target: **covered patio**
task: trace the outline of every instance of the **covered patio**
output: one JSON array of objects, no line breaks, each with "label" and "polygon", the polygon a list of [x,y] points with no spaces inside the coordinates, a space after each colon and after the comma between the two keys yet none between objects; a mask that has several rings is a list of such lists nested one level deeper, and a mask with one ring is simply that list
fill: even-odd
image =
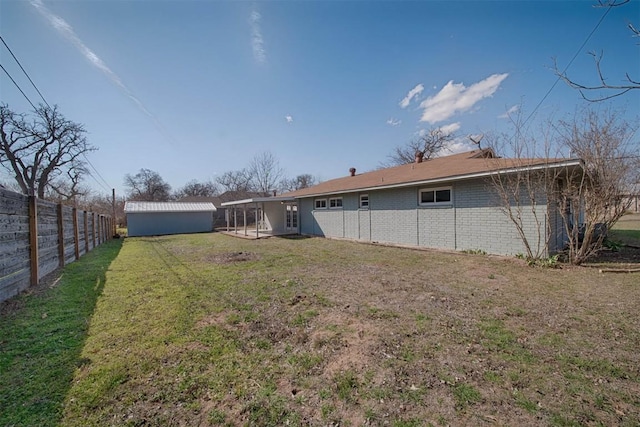
[{"label": "covered patio", "polygon": [[[275,197],[260,197],[227,202],[221,204],[226,210],[226,228],[220,231],[226,234],[233,235],[238,237],[256,239],[280,235],[298,234],[298,218],[297,203],[293,197]],[[249,217],[254,217],[254,222],[250,223]]]}]

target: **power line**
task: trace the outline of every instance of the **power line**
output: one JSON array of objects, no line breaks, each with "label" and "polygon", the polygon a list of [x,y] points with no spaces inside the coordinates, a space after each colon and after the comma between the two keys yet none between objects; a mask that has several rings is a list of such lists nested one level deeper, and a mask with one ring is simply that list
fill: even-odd
[{"label": "power line", "polygon": [[[0,39],[12,56],[20,68],[49,109],[52,110],[52,108],[46,100],[29,75],[12,51],[3,38],[0,35]],[[88,175],[101,187],[108,192],[112,188],[109,184],[99,172],[95,166],[93,165],[84,152],[82,154],[85,160],[102,181],[102,184],[88,169],[87,171]],[[4,71],[16,87],[34,109],[37,114],[38,110],[34,104],[6,69],[0,63],[0,67]]]},{"label": "power line", "polygon": [[4,45],[10,53],[16,62],[30,82],[34,88],[40,96],[49,109],[51,109],[51,106],[49,105],[44,97],[22,65],[5,41],[1,35],[0,36],[0,40]]},{"label": "power line", "polygon": [[16,87],[29,103],[34,109],[34,110],[38,110],[37,109],[33,103],[25,93],[20,87],[7,70],[0,63],[0,68],[4,71]]},{"label": "power line", "polygon": [[84,158],[90,166],[96,173],[107,187],[98,182],[96,178],[89,172],[89,174],[99,184],[107,191],[109,191],[113,187],[109,185],[109,184],[99,172],[91,162],[88,158],[85,153],[82,153],[82,154]]},{"label": "power line", "polygon": [[541,100],[529,115],[524,121],[522,125],[524,126],[540,107],[553,90],[557,84],[566,73],[569,68],[601,24],[612,8],[614,4],[612,2],[605,12],[596,25],[586,38],[562,72],[557,78],[550,88]]}]

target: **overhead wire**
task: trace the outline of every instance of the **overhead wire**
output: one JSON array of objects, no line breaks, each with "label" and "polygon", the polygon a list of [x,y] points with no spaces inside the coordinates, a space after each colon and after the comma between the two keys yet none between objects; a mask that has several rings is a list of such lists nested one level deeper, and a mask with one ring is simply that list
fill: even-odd
[{"label": "overhead wire", "polygon": [[[1,35],[0,39],[29,81],[45,104],[50,110],[52,108],[36,85],[18,59],[8,45]],[[101,183],[88,169],[88,175],[91,176],[94,181],[107,192],[112,188],[89,159],[83,151],[82,155],[93,171],[99,176],[102,181]],[[37,113],[38,109],[7,70],[0,63],[0,67],[4,71],[16,87],[34,109]]]},{"label": "overhead wire", "polygon": [[2,36],[0,34],[0,39],[9,52],[25,75],[36,91],[40,96],[44,103],[51,109],[51,107],[46,100],[31,78],[13,52],[7,44]]},{"label": "overhead wire", "polygon": [[18,84],[13,78],[10,73],[6,70],[2,64],[0,62],[0,67],[5,73],[9,78],[24,97],[34,109],[34,110],[38,110],[37,109],[34,104],[22,89]]},{"label": "overhead wire", "polygon": [[590,32],[562,72],[557,78],[550,88],[522,124],[524,126],[529,120],[537,111],[553,90],[558,83],[566,73],[572,64],[585,46],[599,27],[614,5],[613,1],[609,5],[604,13],[591,32]]}]

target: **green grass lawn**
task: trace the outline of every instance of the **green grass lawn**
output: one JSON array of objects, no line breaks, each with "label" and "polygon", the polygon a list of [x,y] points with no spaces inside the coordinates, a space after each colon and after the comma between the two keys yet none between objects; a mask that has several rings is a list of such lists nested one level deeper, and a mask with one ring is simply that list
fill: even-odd
[{"label": "green grass lawn", "polygon": [[640,214],[630,214],[622,217],[612,228],[611,233],[610,231],[611,238],[626,244],[631,244],[636,246],[640,246]]},{"label": "green grass lawn", "polygon": [[599,274],[595,269],[575,267],[560,269],[528,268],[520,259],[403,249],[316,238],[278,238],[250,241],[214,233],[129,239],[107,243],[68,267],[54,288],[21,297],[3,308],[0,320],[0,426],[207,425],[295,426],[360,425],[418,426],[437,425],[542,425],[563,426],[640,424],[640,276],[632,274]]},{"label": "green grass lawn", "polygon": [[0,320],[0,426],[55,426],[62,415],[65,400],[70,389],[77,368],[84,363],[82,352],[98,298],[102,293],[105,285],[108,266],[117,257],[122,241],[109,241],[85,256],[79,261],[68,265],[56,281],[46,283],[40,288],[1,304]]}]

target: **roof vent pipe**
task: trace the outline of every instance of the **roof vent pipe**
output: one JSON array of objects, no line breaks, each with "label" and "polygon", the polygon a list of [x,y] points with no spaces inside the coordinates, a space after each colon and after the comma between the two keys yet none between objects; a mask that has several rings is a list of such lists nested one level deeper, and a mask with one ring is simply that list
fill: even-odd
[{"label": "roof vent pipe", "polygon": [[352,167],[349,169],[350,175],[351,176],[355,176],[356,172],[356,168]]},{"label": "roof vent pipe", "polygon": [[423,161],[424,153],[420,151],[417,151],[415,154],[415,163],[422,163]]}]

